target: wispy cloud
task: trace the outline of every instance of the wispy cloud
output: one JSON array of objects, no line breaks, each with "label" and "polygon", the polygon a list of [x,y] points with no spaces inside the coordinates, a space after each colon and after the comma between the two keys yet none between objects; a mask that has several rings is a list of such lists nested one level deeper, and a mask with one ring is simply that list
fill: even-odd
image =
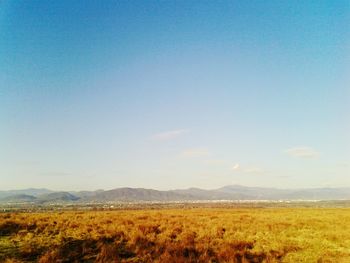
[{"label": "wispy cloud", "polygon": [[319,152],[310,147],[302,146],[298,147],[294,147],[286,150],[286,151],[284,152],[293,157],[307,159],[311,159],[316,158],[319,156]]},{"label": "wispy cloud", "polygon": [[182,152],[181,155],[181,156],[186,157],[196,157],[209,156],[210,154],[208,150],[209,149],[203,148],[191,148],[193,149],[188,149]]},{"label": "wispy cloud", "polygon": [[152,137],[151,138],[156,141],[165,141],[174,139],[185,134],[189,132],[189,130],[187,129],[181,129],[177,130],[167,131],[159,133],[152,135]]}]

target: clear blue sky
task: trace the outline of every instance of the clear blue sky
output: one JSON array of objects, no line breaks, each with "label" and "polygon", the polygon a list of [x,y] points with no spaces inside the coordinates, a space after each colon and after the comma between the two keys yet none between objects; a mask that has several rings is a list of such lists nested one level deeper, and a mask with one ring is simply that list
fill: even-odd
[{"label": "clear blue sky", "polygon": [[47,1],[2,1],[0,3],[0,190],[33,187],[44,187],[56,190],[107,189],[126,186],[168,189],[191,187],[214,188],[229,184],[239,184],[251,186],[298,187],[350,186],[350,1]]}]

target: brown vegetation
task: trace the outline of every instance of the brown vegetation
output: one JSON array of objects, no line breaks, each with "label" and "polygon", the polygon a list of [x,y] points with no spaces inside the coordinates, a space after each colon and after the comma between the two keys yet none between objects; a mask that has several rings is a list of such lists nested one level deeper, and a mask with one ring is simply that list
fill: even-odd
[{"label": "brown vegetation", "polygon": [[170,209],[164,210],[72,212],[32,213],[0,213],[0,262],[173,262],[350,262],[350,209],[304,209],[300,208],[250,209],[213,209]]}]

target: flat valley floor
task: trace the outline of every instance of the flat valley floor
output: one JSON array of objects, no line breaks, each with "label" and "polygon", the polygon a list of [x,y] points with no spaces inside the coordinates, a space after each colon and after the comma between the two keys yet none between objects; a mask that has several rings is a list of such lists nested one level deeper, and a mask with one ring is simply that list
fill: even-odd
[{"label": "flat valley floor", "polygon": [[216,208],[150,209],[103,211],[88,211],[12,212],[0,213],[0,262],[168,262],[350,262],[350,208],[283,208],[279,207],[247,208]]}]

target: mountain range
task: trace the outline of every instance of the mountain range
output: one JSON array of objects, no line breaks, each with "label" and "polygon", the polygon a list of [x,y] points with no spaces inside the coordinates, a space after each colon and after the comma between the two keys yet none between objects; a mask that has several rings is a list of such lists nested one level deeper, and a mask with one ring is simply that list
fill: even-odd
[{"label": "mountain range", "polygon": [[37,189],[33,188],[20,190],[0,191],[0,203],[33,203],[37,204],[54,203],[93,203],[116,202],[130,202],[153,201],[167,202],[174,201],[218,200],[350,200],[350,188],[318,188],[296,189],[281,189],[273,188],[251,187],[236,185],[230,185],[216,189],[208,190],[197,188],[193,188],[163,191],[151,189],[137,188],[118,188],[111,190],[81,191],[70,192],[66,191],[54,191],[46,189]]}]

